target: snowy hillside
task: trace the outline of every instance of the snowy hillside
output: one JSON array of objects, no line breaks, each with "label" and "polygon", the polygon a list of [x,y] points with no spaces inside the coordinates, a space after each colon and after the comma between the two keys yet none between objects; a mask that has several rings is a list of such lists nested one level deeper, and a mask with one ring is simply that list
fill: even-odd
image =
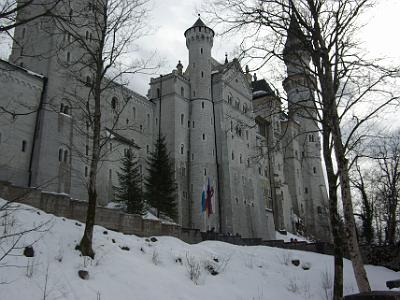
[{"label": "snowy hillside", "polygon": [[[291,251],[261,246],[255,247],[242,247],[213,241],[190,245],[171,237],[158,237],[154,240],[125,235],[107,230],[101,227],[96,227],[94,236],[96,256],[93,261],[80,256],[80,252],[74,249],[81,237],[84,225],[76,221],[52,216],[26,206],[20,206],[5,220],[8,225],[4,228],[4,217],[0,229],[2,234],[20,231],[44,224],[39,230],[22,236],[18,243],[18,248],[0,262],[0,281],[7,284],[0,285],[0,299],[24,300],[29,299],[81,299],[88,300],[161,299],[165,300],[190,299],[246,300],[271,299],[325,299],[325,290],[329,290],[332,279],[332,257],[299,251]],[[385,281],[398,278],[400,274],[381,267],[367,266],[368,273],[373,289],[385,290]],[[345,260],[345,293],[349,294],[357,291],[349,262]],[[24,247],[33,243],[34,257],[30,258],[23,256]],[[85,281],[78,276],[78,270],[88,270],[89,278]],[[0,245],[4,250],[11,241],[2,239]],[[294,259],[300,259],[300,265],[296,267],[290,262]]]}]

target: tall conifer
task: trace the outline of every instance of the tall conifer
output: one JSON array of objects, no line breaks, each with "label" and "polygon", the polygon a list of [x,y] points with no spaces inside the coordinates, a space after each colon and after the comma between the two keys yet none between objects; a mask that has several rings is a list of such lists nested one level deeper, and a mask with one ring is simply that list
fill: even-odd
[{"label": "tall conifer", "polygon": [[116,200],[125,203],[127,212],[137,214],[143,215],[145,212],[145,205],[142,192],[142,188],[141,186],[142,182],[141,175],[139,171],[139,167],[137,163],[134,159],[132,152],[128,150],[126,156],[122,160],[121,172],[117,172],[119,186],[113,186],[116,193]]},{"label": "tall conifer", "polygon": [[162,214],[174,219],[177,217],[177,206],[175,198],[176,187],[176,183],[174,175],[174,167],[166,148],[165,139],[163,136],[159,136],[155,144],[154,152],[151,153],[148,162],[148,174],[145,179],[145,198],[151,206],[157,209],[157,218]]}]

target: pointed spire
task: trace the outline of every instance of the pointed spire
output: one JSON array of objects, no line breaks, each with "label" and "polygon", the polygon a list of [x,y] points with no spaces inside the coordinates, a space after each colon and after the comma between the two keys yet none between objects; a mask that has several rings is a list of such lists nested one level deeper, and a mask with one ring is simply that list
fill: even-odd
[{"label": "pointed spire", "polygon": [[225,53],[225,62],[223,63],[228,64],[228,55],[229,54]]}]

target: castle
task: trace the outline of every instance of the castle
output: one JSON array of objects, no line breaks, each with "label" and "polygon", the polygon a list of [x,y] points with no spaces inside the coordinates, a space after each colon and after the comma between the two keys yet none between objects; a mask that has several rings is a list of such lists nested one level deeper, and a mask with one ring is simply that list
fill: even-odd
[{"label": "castle", "polygon": [[[186,70],[180,61],[172,72],[152,79],[147,98],[117,83],[102,99],[102,133],[107,139],[98,173],[98,200],[100,205],[105,205],[114,198],[113,185],[118,185],[116,173],[120,167],[120,160],[128,149],[134,152],[143,175],[146,171],[146,160],[159,133],[165,136],[168,149],[174,164],[177,185],[178,223],[185,227],[253,237],[275,239],[275,229],[285,229],[291,232],[299,232],[324,240],[329,239],[329,223],[327,209],[327,196],[320,155],[321,145],[317,126],[313,120],[300,117],[296,103],[313,100],[313,90],[304,85],[307,76],[292,63],[295,57],[310,61],[309,55],[301,50],[294,37],[289,33],[285,51],[287,77],[283,84],[287,94],[289,105],[289,115],[282,113],[280,100],[265,80],[253,79],[248,70],[244,71],[237,59],[220,63],[211,56],[215,32],[199,19],[184,34],[189,54],[189,62]],[[68,76],[63,62],[71,60],[78,50],[66,47],[56,55],[41,55],[51,52],[56,44],[66,40],[63,34],[46,35],[44,22],[40,19],[15,29],[15,40],[9,61],[0,61],[0,106],[4,108],[0,120],[0,180],[8,181],[20,186],[32,186],[58,193],[64,193],[78,199],[86,199],[90,148],[89,138],[91,129],[80,108],[83,104],[78,100],[86,97],[91,75],[83,70],[79,81]],[[211,214],[202,213],[201,203],[203,191],[210,187],[214,190]],[[292,21],[291,28],[298,24]]]}]

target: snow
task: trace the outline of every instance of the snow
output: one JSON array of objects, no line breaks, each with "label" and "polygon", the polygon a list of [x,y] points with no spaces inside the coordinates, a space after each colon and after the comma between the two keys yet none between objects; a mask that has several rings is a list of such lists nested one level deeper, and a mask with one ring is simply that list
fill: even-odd
[{"label": "snow", "polygon": [[[96,225],[94,232],[94,247],[96,254],[95,260],[81,257],[80,252],[74,249],[81,237],[85,226],[76,221],[51,215],[24,205],[12,204],[13,212],[7,219],[12,221],[12,226],[7,226],[7,232],[24,230],[44,224],[40,230],[23,235],[18,245],[22,247],[32,244],[35,251],[35,257],[29,258],[22,256],[23,248],[17,249],[0,262],[0,282],[9,282],[0,287],[0,299],[24,300],[29,299],[99,299],[103,300],[114,299],[161,299],[165,300],[216,299],[220,300],[271,299],[289,300],[304,299],[325,299],[322,283],[323,273],[333,271],[333,257],[307,252],[287,250],[262,246],[250,247],[237,246],[215,241],[209,241],[194,245],[190,245],[171,237],[157,237],[157,241],[152,242],[148,239],[114,232]],[[385,285],[386,280],[397,279],[400,274],[382,267],[366,266],[373,289],[386,290]],[[357,291],[355,280],[351,270],[351,264],[346,259],[344,289],[346,295]],[[201,275],[195,283],[189,279],[187,260],[201,264]],[[302,265],[310,264],[310,270],[304,270],[291,264],[290,259],[300,259]],[[204,265],[211,265],[220,273],[214,277],[204,269]],[[89,271],[89,280],[83,280],[78,277],[78,271],[82,269]],[[0,240],[3,250],[10,240]],[[4,233],[4,222],[0,223],[0,232]],[[5,202],[0,199],[0,206]]]}]

